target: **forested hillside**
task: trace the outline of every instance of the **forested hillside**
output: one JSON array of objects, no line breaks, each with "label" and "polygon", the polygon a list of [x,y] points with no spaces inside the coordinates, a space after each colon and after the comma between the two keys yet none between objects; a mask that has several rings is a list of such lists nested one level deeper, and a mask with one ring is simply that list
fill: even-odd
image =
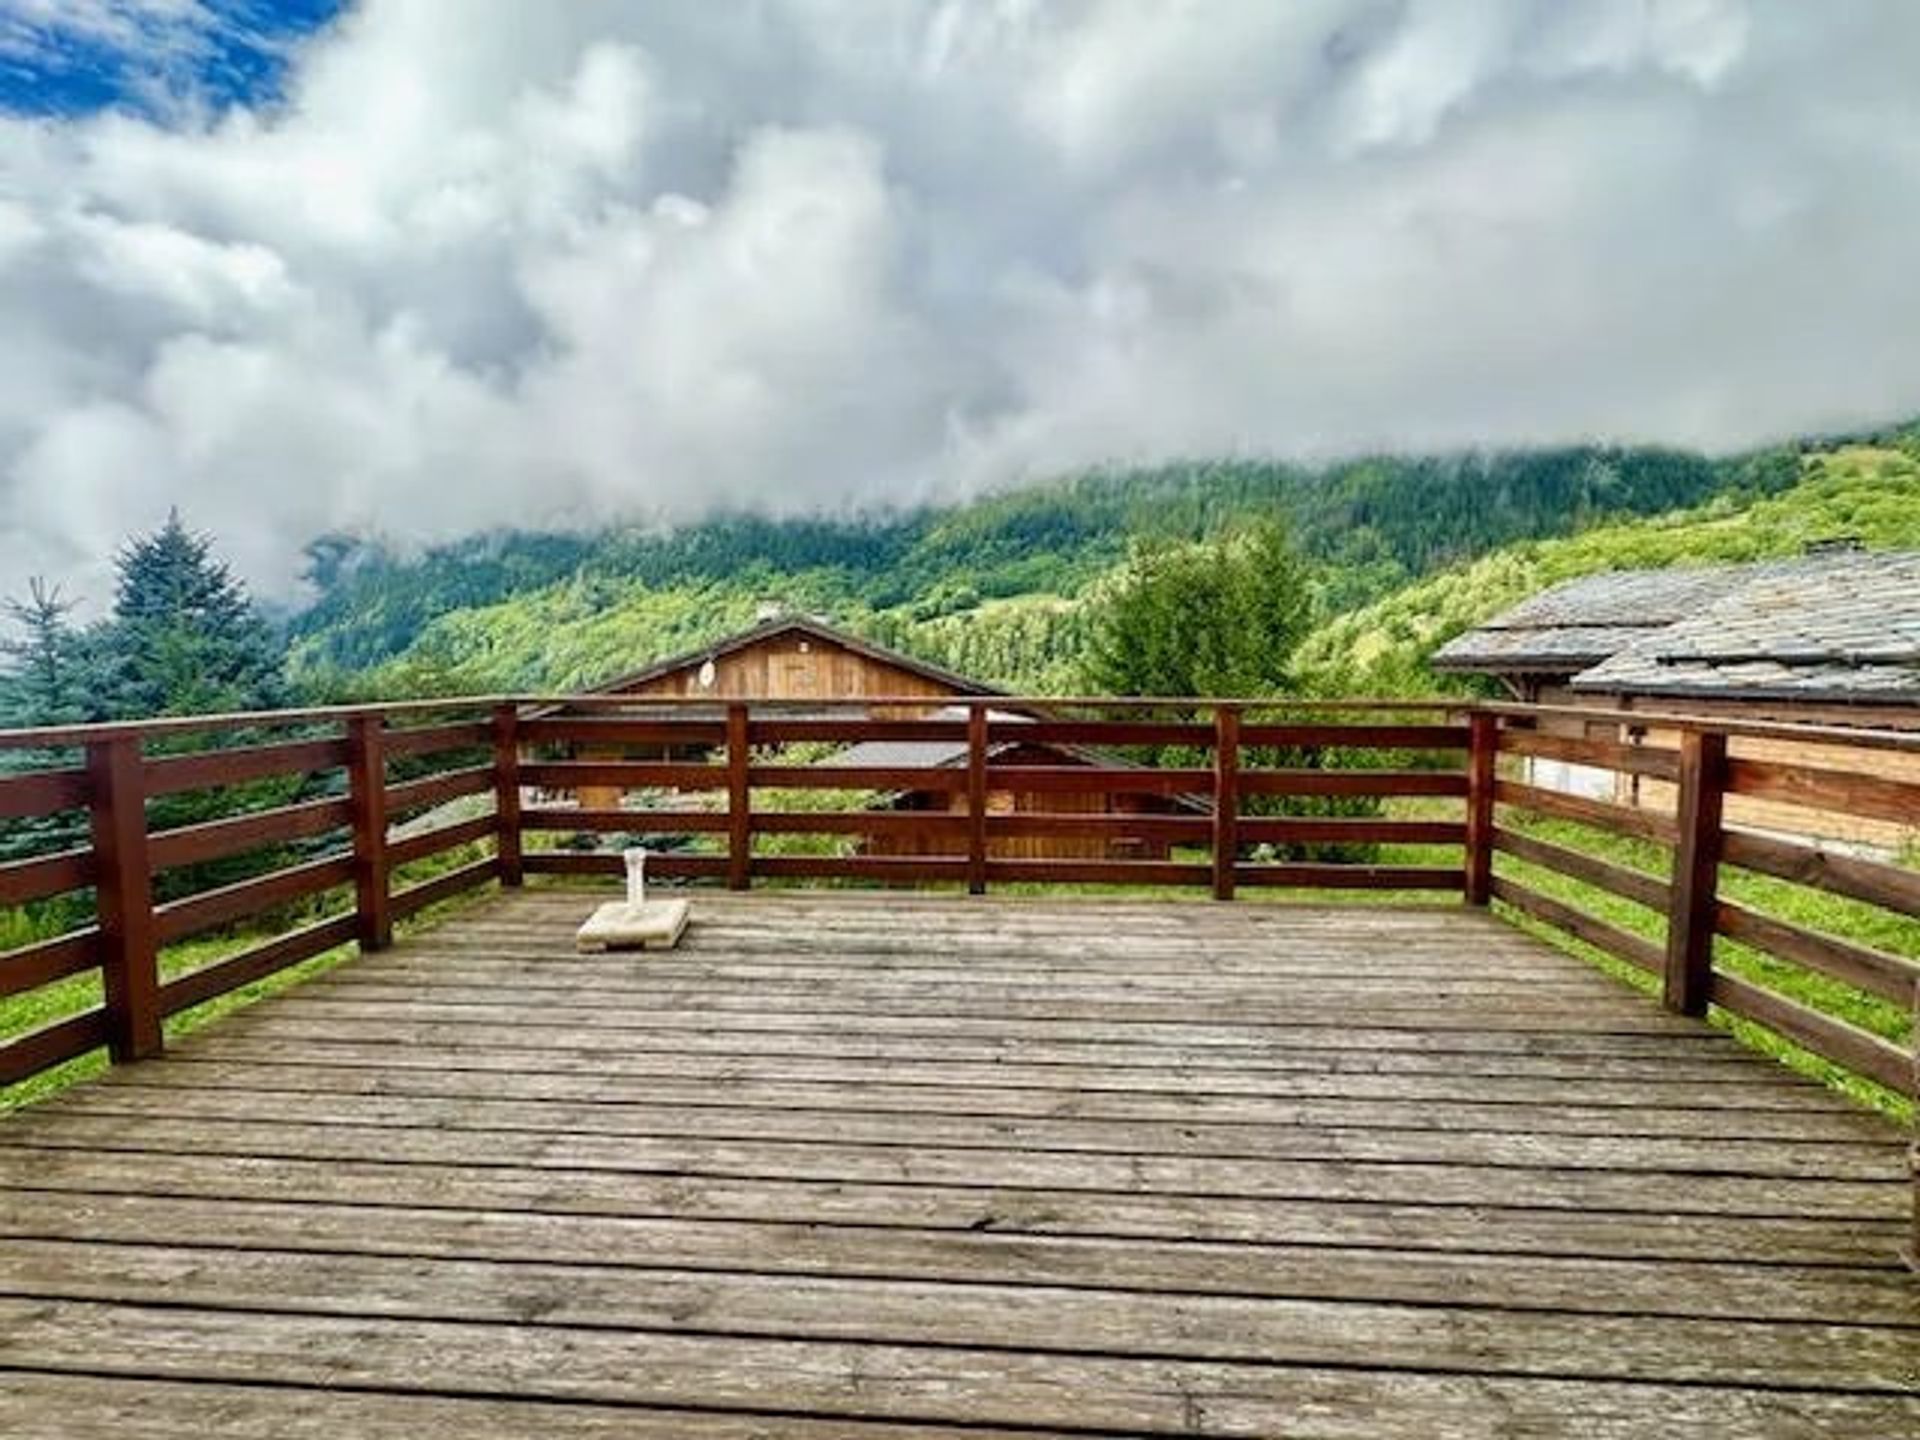
[{"label": "forested hillside", "polygon": [[1474,624],[1557,581],[1600,571],[1750,561],[1798,554],[1812,541],[1854,536],[1872,549],[1920,548],[1920,444],[1910,439],[1898,447],[1850,446],[1805,457],[1801,483],[1783,492],[1752,501],[1726,494],[1701,507],[1596,528],[1558,539],[1513,544],[1324,622],[1295,653],[1295,672],[1309,683],[1337,684],[1349,692],[1383,695],[1430,692],[1437,684],[1423,662],[1439,645]]},{"label": "forested hillside", "polygon": [[1073,686],[1088,637],[1085,600],[1137,542],[1200,540],[1280,517],[1307,559],[1319,613],[1332,616],[1378,598],[1414,579],[1516,540],[1562,534],[1622,516],[1649,515],[1719,497],[1760,498],[1793,485],[1799,461],[1789,449],[1718,461],[1671,450],[1582,447],[1502,455],[1358,460],[1318,471],[1272,463],[1234,461],[1088,474],[947,509],[842,520],[777,521],[735,516],[665,536],[624,531],[591,538],[522,534],[475,539],[410,559],[334,538],[311,549],[319,600],[293,623],[289,668],[302,688],[329,695],[581,686],[751,622],[762,602],[819,613],[889,644],[1009,688],[1055,691]]}]

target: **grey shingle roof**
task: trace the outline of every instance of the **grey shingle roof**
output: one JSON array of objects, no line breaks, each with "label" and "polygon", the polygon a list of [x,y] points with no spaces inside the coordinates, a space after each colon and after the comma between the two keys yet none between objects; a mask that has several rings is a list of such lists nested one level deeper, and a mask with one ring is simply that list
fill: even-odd
[{"label": "grey shingle roof", "polygon": [[1611,656],[1655,632],[1660,631],[1740,585],[1748,572],[1745,567],[1721,567],[1615,572],[1578,578],[1549,588],[1454,639],[1437,652],[1432,663],[1439,670],[1531,671],[1570,675]]},{"label": "grey shingle roof", "polygon": [[[969,747],[964,740],[932,741],[877,740],[856,743],[822,758],[816,765],[827,768],[939,768],[965,764]],[[930,715],[929,719],[964,722],[968,713],[963,707],[947,706]],[[996,724],[1028,721],[1031,717],[990,709],[989,718]],[[1008,748],[1008,742],[999,742],[993,749],[998,752]]]},{"label": "grey shingle roof", "polygon": [[1837,553],[1743,568],[1744,583],[1682,619],[1640,639],[1574,677],[1573,686],[1581,691],[1709,697],[1784,698],[1920,702],[1920,552]]}]

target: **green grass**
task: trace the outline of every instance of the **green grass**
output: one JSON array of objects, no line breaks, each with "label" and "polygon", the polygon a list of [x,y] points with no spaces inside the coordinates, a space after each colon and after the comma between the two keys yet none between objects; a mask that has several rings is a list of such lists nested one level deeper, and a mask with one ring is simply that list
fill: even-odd
[{"label": "green grass", "polygon": [[[1722,867],[1719,894],[1769,916],[1898,955],[1920,956],[1920,921],[1789,882]],[[1914,1044],[1912,1014],[1907,1008],[1720,936],[1714,942],[1715,966],[1905,1047]],[[1912,1102],[1760,1027],[1716,1009],[1709,1018],[1744,1042],[1870,1107],[1910,1124],[1916,1115]],[[1502,854],[1495,870],[1534,890],[1657,943],[1665,942],[1665,916],[1582,882]],[[1516,830],[1665,880],[1670,876],[1670,859],[1665,846],[1611,835],[1573,822],[1515,816],[1502,821]],[[1655,995],[1660,982],[1640,970],[1502,905],[1498,911],[1522,928],[1592,962],[1636,988]]]},{"label": "green grass", "polygon": [[[352,910],[352,892],[339,888],[278,912],[272,925],[246,927],[165,947],[158,960],[163,981],[203,968],[289,931]],[[329,971],[358,954],[357,945],[338,946],[267,977],[236,988],[168,1018],[163,1028],[168,1041],[188,1034],[221,1017]],[[102,981],[96,970],[0,1000],[0,1043],[102,1004]],[[0,1113],[42,1100],[108,1068],[105,1051],[95,1050],[10,1086],[0,1086]],[[395,891],[422,882],[484,856],[486,847],[475,843],[397,868],[392,876]],[[17,911],[0,912],[0,948],[12,948],[60,933],[64,926],[52,930]],[[401,936],[430,928],[446,915],[474,902],[477,890],[431,905],[396,928]]]}]

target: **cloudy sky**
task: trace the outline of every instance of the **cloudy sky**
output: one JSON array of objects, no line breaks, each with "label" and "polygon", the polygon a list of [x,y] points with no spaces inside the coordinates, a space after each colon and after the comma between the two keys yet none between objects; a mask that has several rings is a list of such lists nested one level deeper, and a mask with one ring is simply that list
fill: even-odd
[{"label": "cloudy sky", "polygon": [[96,591],[113,545],[179,502],[264,595],[293,594],[302,542],[342,527],[420,542],[496,526],[683,519],[733,504],[790,512],[959,493],[1094,461],[1237,452],[1322,457],[1372,447],[1460,447],[1596,436],[1721,447],[1920,412],[1920,5],[1903,0],[1058,0],[365,0],[337,12],[330,0],[0,0],[0,590],[42,571]]}]

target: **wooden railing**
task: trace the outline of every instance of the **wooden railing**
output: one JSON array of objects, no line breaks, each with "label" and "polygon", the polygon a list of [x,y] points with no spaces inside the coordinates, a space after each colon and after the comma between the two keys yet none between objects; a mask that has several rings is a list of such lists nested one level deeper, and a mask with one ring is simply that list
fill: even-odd
[{"label": "wooden railing", "polygon": [[[1500,706],[1491,846],[1500,859],[1490,887],[1494,898],[1650,977],[1668,1009],[1697,1016],[1714,1007],[1898,1095],[1917,1094],[1912,1018],[1920,990],[1920,870],[1879,846],[1809,838],[1871,824],[1887,839],[1905,834],[1909,857],[1920,834],[1920,777],[1920,763],[1920,736],[1773,724],[1677,722],[1650,715]],[[1542,761],[1615,777],[1618,796],[1583,795],[1531,782],[1526,768]],[[1554,732],[1615,726],[1641,742]]]},{"label": "wooden railing", "polygon": [[[1715,1006],[1896,1093],[1915,1092],[1911,1046],[1820,995],[1819,983],[1866,1006],[1913,1007],[1920,965],[1920,872],[1887,858],[1809,843],[1734,814],[1749,800],[1920,827],[1920,785],[1871,759],[1920,755],[1919,738],[1802,727],[1722,725],[1500,705],[1174,700],[888,699],[790,704],[563,696],[432,702],[0,733],[0,828],[38,825],[42,843],[0,863],[0,908],[72,922],[0,957],[0,1003],[95,974],[99,999],[0,1043],[0,1086],[106,1046],[117,1059],[158,1053],[166,1017],[342,945],[386,946],[397,919],[496,878],[620,872],[615,849],[565,845],[563,837],[645,836],[653,875],[746,888],[757,880],[925,884],[1186,886],[1228,900],[1244,889],[1395,890],[1497,902],[1657,978],[1666,1005],[1691,1015]],[[1887,940],[1837,935],[1755,897],[1751,876],[1887,918]],[[1528,772],[1546,762],[1623,776],[1620,797],[1571,794]],[[170,947],[215,931],[231,940],[219,957],[182,970]],[[168,823],[173,798],[212,795],[217,818]],[[862,765],[845,761],[852,744],[889,746]]]}]

